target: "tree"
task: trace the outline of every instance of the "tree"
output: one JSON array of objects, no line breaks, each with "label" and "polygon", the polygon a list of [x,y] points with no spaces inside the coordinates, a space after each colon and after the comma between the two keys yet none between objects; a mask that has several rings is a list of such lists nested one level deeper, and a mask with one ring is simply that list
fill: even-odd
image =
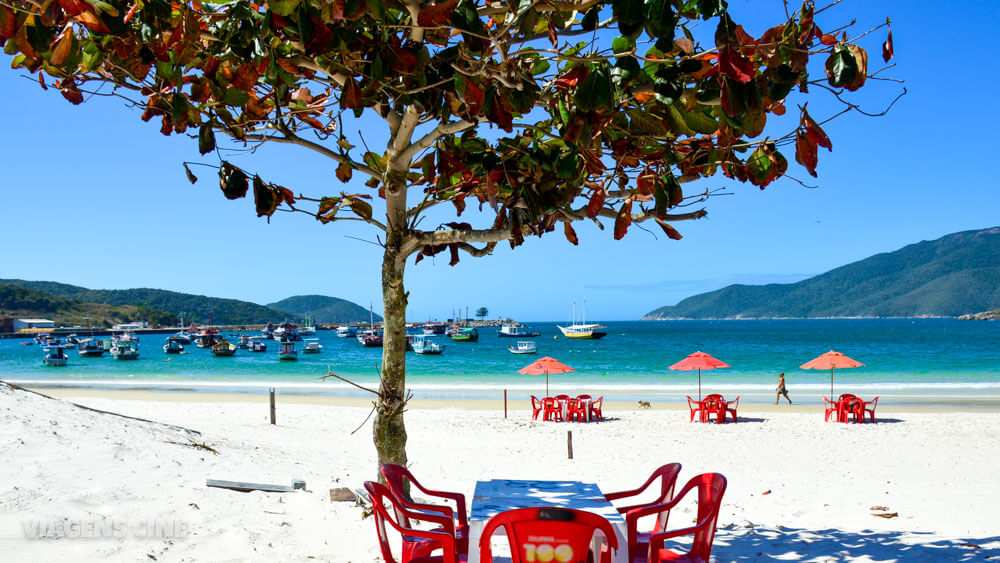
[{"label": "tree", "polygon": [[481,319],[483,319],[489,315],[489,313],[488,308],[484,307],[479,307],[476,312],[476,316]]},{"label": "tree", "polygon": [[[832,142],[802,103],[794,130],[780,136],[762,136],[769,115],[783,115],[792,92],[826,91],[844,103],[844,113],[859,108],[846,97],[869,79],[867,53],[841,28],[824,34],[814,17],[824,11],[810,0],[756,38],[731,18],[726,0],[284,0],[205,2],[198,0],[5,0],[0,6],[0,36],[13,67],[37,74],[42,88],[54,86],[73,104],[83,103],[85,94],[120,96],[144,109],[142,120],[158,119],[161,133],[196,136],[201,154],[220,154],[219,179],[225,198],[243,198],[252,190],[258,216],[270,217],[279,209],[305,213],[322,222],[359,221],[376,228],[383,249],[382,284],[385,334],[380,385],[373,431],[379,462],[405,464],[405,269],[409,256],[419,260],[447,251],[453,266],[462,252],[481,258],[503,240],[515,247],[559,228],[570,243],[579,244],[573,223],[609,221],[618,240],[635,224],[653,220],[671,240],[682,238],[674,223],[706,216],[699,207],[713,192],[682,188],[688,182],[717,174],[762,188],[788,173],[788,160],[781,150],[794,148],[795,160],[815,177],[819,146],[831,150]],[[291,144],[331,159],[337,178],[351,188],[321,197],[301,195],[222,158],[217,142],[251,152],[271,143]],[[455,219],[425,229],[422,218],[446,215],[440,206],[450,203],[460,217],[471,201],[477,225]],[[386,138],[384,149],[374,150],[357,129],[373,130],[380,122]],[[882,51],[886,62],[892,55],[891,31]],[[355,185],[354,174],[366,176],[365,189]],[[818,56],[826,69],[808,64]]]}]

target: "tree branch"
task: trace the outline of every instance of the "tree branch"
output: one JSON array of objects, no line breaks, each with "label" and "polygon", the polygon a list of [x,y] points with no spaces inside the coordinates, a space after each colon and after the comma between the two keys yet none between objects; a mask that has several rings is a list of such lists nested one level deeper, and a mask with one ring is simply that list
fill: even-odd
[{"label": "tree branch", "polygon": [[408,167],[416,154],[425,149],[430,147],[440,138],[460,132],[475,126],[478,122],[472,122],[463,120],[444,123],[439,125],[416,142],[412,143],[402,151],[398,157],[400,161],[406,162]]},{"label": "tree branch", "polygon": [[[271,141],[279,143],[294,144],[308,148],[330,158],[339,163],[348,165],[357,170],[375,178],[380,178],[382,174],[366,165],[361,164],[322,145],[314,142],[303,139],[285,130],[285,136],[277,136],[262,134],[246,134],[245,139],[264,142]],[[224,128],[218,129],[232,136],[231,132]]]}]

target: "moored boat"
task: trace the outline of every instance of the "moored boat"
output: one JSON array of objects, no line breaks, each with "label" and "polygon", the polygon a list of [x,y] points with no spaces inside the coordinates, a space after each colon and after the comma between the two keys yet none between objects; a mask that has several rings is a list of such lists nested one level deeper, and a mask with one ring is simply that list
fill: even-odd
[{"label": "moored boat", "polygon": [[435,355],[442,354],[445,349],[445,345],[440,343],[431,335],[415,335],[413,338],[412,345],[413,351],[418,354],[427,355]]},{"label": "moored boat", "polygon": [[302,353],[314,354],[322,352],[322,345],[319,344],[319,339],[310,338],[308,339],[304,339],[305,344],[302,350]]},{"label": "moored boat", "polygon": [[180,340],[176,336],[172,336],[165,339],[165,344],[163,348],[164,353],[171,354],[179,354],[184,352],[184,347]]},{"label": "moored boat", "polygon": [[540,335],[540,332],[526,330],[526,328],[511,324],[504,324],[497,332],[498,337],[527,338],[536,337]]},{"label": "moored boat", "polygon": [[85,357],[102,357],[107,350],[104,342],[88,338],[79,341],[77,349],[78,354]]},{"label": "moored boat", "polygon": [[517,354],[537,354],[537,344],[533,341],[519,341],[515,345],[508,346],[509,352]]},{"label": "moored boat", "polygon": [[236,352],[238,348],[235,344],[233,344],[224,338],[221,338],[212,348],[211,353],[217,357],[226,357],[233,356]]},{"label": "moored boat", "polygon": [[110,354],[117,360],[138,360],[139,354],[138,341],[127,337],[112,339]]},{"label": "moored boat", "polygon": [[245,334],[239,336],[238,348],[243,349],[249,349],[250,345],[250,336]]},{"label": "moored boat", "polygon": [[572,339],[600,339],[607,335],[603,325],[593,323],[589,324],[585,323],[586,309],[586,301],[584,301],[583,315],[580,323],[577,323],[575,317],[575,301],[573,305],[572,321],[569,327],[557,326],[565,337]]},{"label": "moored boat", "polygon": [[199,332],[195,341],[198,347],[203,348],[211,348],[217,344],[221,338],[218,330],[213,328],[204,329]]},{"label": "moored boat", "polygon": [[435,322],[429,322],[423,324],[422,330],[424,335],[443,335],[446,328],[444,324]]},{"label": "moored boat", "polygon": [[280,347],[279,354],[279,360],[297,360],[298,354],[293,341],[286,340],[281,342]]},{"label": "moored boat", "polygon": [[303,340],[299,334],[297,326],[286,321],[277,327],[273,332],[273,339],[280,342],[283,341],[290,341],[294,342]]},{"label": "moored boat", "polygon": [[381,333],[373,329],[358,332],[357,339],[359,343],[366,347],[381,347],[383,344],[383,338]]},{"label": "moored boat", "polygon": [[47,351],[48,353],[44,356],[43,360],[44,366],[61,367],[66,366],[68,362],[68,358],[64,352],[65,346],[57,344],[48,345]]},{"label": "moored boat", "polygon": [[457,341],[474,342],[478,341],[478,332],[476,328],[472,327],[466,327],[450,334],[452,340]]},{"label": "moored boat", "polygon": [[339,326],[336,330],[336,335],[341,338],[353,337],[357,336],[358,331],[357,327],[345,325]]}]

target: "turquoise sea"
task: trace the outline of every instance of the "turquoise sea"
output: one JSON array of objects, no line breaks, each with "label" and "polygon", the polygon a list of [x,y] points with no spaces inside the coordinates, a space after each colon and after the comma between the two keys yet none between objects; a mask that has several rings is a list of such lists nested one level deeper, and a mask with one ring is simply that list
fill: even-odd
[{"label": "turquoise sea", "polygon": [[[500,398],[506,388],[512,400],[545,393],[545,377],[519,375],[516,370],[547,354],[574,368],[577,372],[550,376],[550,393],[588,393],[618,400],[683,401],[685,395],[698,395],[698,372],[668,371],[668,366],[701,349],[733,367],[702,372],[702,394],[718,392],[729,398],[740,394],[745,402],[773,402],[778,371],[785,371],[791,399],[800,404],[818,404],[830,390],[830,371],[801,370],[798,366],[833,348],[866,365],[834,372],[834,393],[852,392],[865,397],[880,395],[883,401],[915,405],[971,400],[1000,406],[1000,322],[941,319],[833,319],[829,320],[766,320],[607,322],[608,336],[601,340],[571,341],[559,335],[556,323],[531,323],[531,329],[540,331],[537,356],[510,354],[507,348],[515,339],[497,337],[494,329],[481,329],[479,343],[454,342],[442,337],[448,347],[442,356],[407,355],[407,386],[417,398]],[[0,340],[0,378],[36,388],[81,388],[256,393],[275,387],[285,394],[314,394],[362,397],[367,394],[335,379],[321,380],[327,369],[366,386],[376,387],[381,349],[364,348],[353,338],[340,339],[330,330],[316,333],[324,349],[320,355],[300,355],[297,362],[280,362],[277,356],[277,343],[270,342],[266,354],[254,354],[242,349],[232,358],[218,358],[192,344],[182,356],[162,353],[163,335],[142,335],[139,361],[118,361],[109,357],[84,359],[71,349],[69,366],[57,368],[43,366],[41,346],[22,346],[19,339]]]}]

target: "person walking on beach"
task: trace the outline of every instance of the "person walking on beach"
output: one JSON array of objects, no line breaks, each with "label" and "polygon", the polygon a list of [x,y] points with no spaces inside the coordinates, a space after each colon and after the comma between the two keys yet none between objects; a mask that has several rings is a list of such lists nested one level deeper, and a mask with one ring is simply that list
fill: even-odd
[{"label": "person walking on beach", "polygon": [[792,402],[788,395],[785,383],[784,373],[780,371],[779,376],[779,381],[778,386],[776,390],[777,392],[775,404],[777,405],[781,396],[783,395],[790,405]]}]

